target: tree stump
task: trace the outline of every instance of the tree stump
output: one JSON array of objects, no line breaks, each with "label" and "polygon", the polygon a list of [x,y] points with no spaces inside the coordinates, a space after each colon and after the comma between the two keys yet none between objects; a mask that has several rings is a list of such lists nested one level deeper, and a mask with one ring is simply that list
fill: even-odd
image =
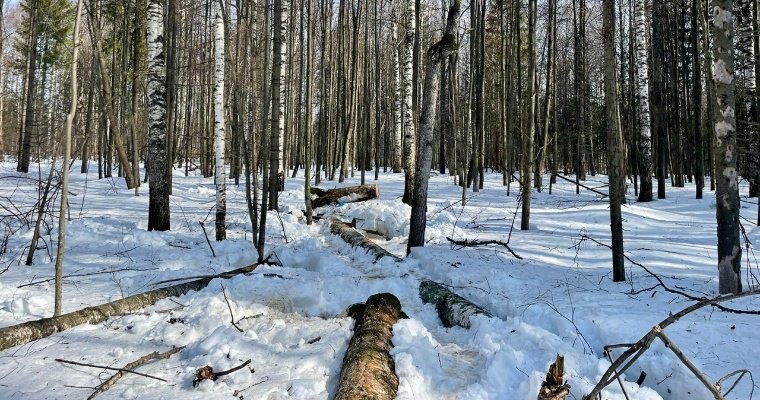
[{"label": "tree stump", "polygon": [[565,383],[563,378],[564,372],[564,358],[558,354],[555,362],[550,365],[545,381],[543,381],[538,395],[537,400],[564,400],[569,393],[570,385]]},{"label": "tree stump", "polygon": [[384,400],[392,400],[396,398],[399,382],[395,370],[395,364],[390,352],[393,346],[392,341],[393,332],[392,327],[402,315],[400,302],[395,296],[389,293],[371,295],[362,307],[358,305],[352,306],[349,313],[355,320],[354,333],[344,357],[335,400],[357,400],[361,399]]},{"label": "tree stump", "polygon": [[458,326],[469,329],[470,325],[470,316],[477,314],[481,314],[489,317],[493,317],[490,313],[466,299],[454,293],[444,286],[436,282],[425,280],[420,283],[419,294],[424,303],[431,303],[435,305],[442,323],[446,327]]}]

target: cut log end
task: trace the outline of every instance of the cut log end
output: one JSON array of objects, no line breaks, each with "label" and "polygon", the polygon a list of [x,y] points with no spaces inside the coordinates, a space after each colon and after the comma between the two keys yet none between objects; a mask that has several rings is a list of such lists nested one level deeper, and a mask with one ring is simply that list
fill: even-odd
[{"label": "cut log end", "polygon": [[548,371],[544,382],[543,382],[538,395],[537,400],[565,400],[569,392],[570,385],[564,382],[564,357],[558,354],[555,362],[551,364]]},{"label": "cut log end", "polygon": [[354,334],[344,357],[337,393],[335,400],[351,400],[362,399],[385,400],[395,399],[398,389],[398,378],[395,373],[395,365],[390,353],[392,346],[392,327],[402,316],[400,301],[393,295],[389,293],[371,295],[363,306],[357,305],[351,306],[348,311],[349,315],[355,318]]},{"label": "cut log end", "polygon": [[376,198],[380,196],[379,186],[376,184],[369,184],[365,185],[331,189],[323,189],[316,187],[309,188],[312,196],[312,207],[316,208],[332,204],[341,204],[364,201]]}]

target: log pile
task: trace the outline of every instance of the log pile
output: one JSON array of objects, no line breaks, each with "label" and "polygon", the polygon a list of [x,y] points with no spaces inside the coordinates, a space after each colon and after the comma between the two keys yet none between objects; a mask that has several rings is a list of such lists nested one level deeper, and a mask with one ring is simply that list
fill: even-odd
[{"label": "log pile", "polygon": [[393,326],[402,316],[400,301],[390,293],[374,294],[368,298],[365,304],[352,306],[349,313],[355,320],[354,333],[344,357],[335,400],[354,400],[358,399],[391,400],[396,398],[399,382],[395,370],[395,364],[390,352],[392,348]]},{"label": "log pile", "polygon": [[429,280],[425,280],[420,283],[419,293],[423,302],[434,304],[438,312],[438,314],[444,326],[449,327],[458,326],[469,329],[471,323],[470,317],[477,314],[484,315],[488,317],[493,317],[490,313],[473,303],[453,292],[441,284]]},{"label": "log pile", "polygon": [[315,208],[331,204],[341,204],[365,201],[379,197],[380,192],[378,184],[367,184],[367,185],[330,189],[323,189],[315,187],[310,188],[312,196],[312,207]]}]

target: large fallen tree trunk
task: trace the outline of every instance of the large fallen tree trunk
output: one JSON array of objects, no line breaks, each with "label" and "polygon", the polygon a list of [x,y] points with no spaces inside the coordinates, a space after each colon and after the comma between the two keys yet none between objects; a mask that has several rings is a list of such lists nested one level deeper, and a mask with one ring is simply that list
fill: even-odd
[{"label": "large fallen tree trunk", "polygon": [[380,192],[378,184],[369,184],[365,185],[330,189],[323,189],[315,187],[309,188],[312,195],[312,207],[315,208],[324,206],[330,204],[341,204],[365,201],[379,197]]},{"label": "large fallen tree trunk", "polygon": [[394,361],[390,353],[392,346],[393,326],[402,315],[400,302],[395,296],[389,293],[371,295],[364,305],[352,306],[350,313],[355,320],[354,334],[350,341],[344,358],[335,400],[353,400],[358,399],[391,400],[396,398],[399,382],[396,374]]},{"label": "large fallen tree trunk", "polygon": [[215,278],[227,279],[236,275],[250,272],[257,268],[257,263],[220,274],[153,290],[143,293],[134,295],[101,305],[89,307],[55,317],[41,319],[7,327],[0,329],[0,351],[16,346],[22,345],[37,340],[82,324],[96,324],[106,320],[112,316],[125,315],[149,306],[164,298],[180,296],[192,291],[196,291],[204,288]]},{"label": "large fallen tree trunk", "polygon": [[444,326],[449,327],[458,326],[469,329],[471,323],[470,317],[477,314],[481,314],[489,317],[493,317],[490,313],[464,298],[456,294],[441,284],[432,281],[426,280],[420,283],[419,293],[423,302],[434,304],[438,312],[440,318]]},{"label": "large fallen tree trunk", "polygon": [[354,247],[362,247],[375,256],[375,260],[378,260],[383,257],[390,257],[396,261],[401,261],[401,258],[397,257],[369,239],[353,227],[346,223],[332,216],[329,220],[331,233],[338,235],[345,241]]}]

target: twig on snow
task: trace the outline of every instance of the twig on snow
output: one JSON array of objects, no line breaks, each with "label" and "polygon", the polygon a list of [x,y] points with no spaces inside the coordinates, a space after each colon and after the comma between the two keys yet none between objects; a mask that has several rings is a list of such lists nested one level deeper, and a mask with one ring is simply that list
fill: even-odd
[{"label": "twig on snow", "polygon": [[122,368],[117,368],[99,365],[84,363],[73,361],[61,359],[55,359],[55,361],[67,364],[96,368],[100,368],[104,369],[130,373],[157,380],[164,382],[166,382],[166,380],[158,377],[138,372],[130,369]]},{"label": "twig on snow", "polygon": [[495,240],[488,240],[484,241],[463,239],[465,240],[456,240],[449,237],[445,237],[450,243],[464,247],[472,247],[492,245],[497,245],[505,247],[515,258],[519,259],[523,259],[522,257],[515,253],[507,243]]},{"label": "twig on snow", "polygon": [[204,225],[202,221],[198,221],[202,229],[207,242],[213,256],[215,259],[216,255],[215,252],[210,241],[206,230]]},{"label": "twig on snow", "polygon": [[[154,360],[165,359],[185,348],[185,346],[180,346],[162,353],[156,351],[129,363],[124,366],[123,370],[132,370],[150,361]],[[123,371],[119,371],[112,376],[97,387],[93,393],[86,400],[91,400],[99,394],[108,390],[124,375]]]}]

